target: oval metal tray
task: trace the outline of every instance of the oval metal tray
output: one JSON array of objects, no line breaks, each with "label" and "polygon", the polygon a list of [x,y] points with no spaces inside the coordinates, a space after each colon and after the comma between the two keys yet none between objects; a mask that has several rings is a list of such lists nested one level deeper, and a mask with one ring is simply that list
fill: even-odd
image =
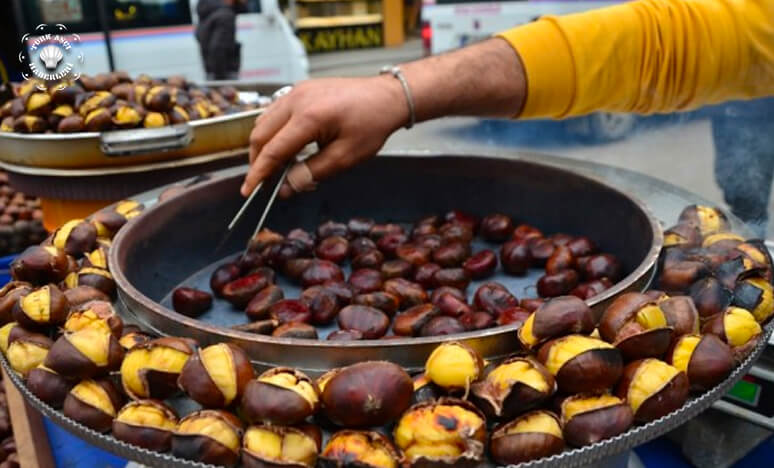
[{"label": "oval metal tray", "polygon": [[[516,465],[521,468],[537,468],[561,466],[565,468],[578,467],[591,464],[633,448],[668,432],[676,428],[710,407],[717,400],[727,393],[734,384],[744,376],[765,348],[774,328],[774,322],[770,322],[764,329],[764,336],[746,359],[722,382],[707,392],[692,398],[679,409],[659,419],[643,425],[634,427],[628,431],[615,437],[585,447],[568,450],[556,455]],[[61,427],[89,443],[122,457],[149,466],[204,468],[212,466],[175,457],[168,453],[153,452],[118,440],[108,434],[99,433],[65,416],[30,393],[20,378],[10,367],[4,356],[0,353],[0,363],[10,379],[30,405]],[[483,462],[481,466],[495,466]],[[330,434],[325,434],[326,441]]]},{"label": "oval metal tray", "polygon": [[[605,250],[618,256],[629,274],[612,288],[588,301],[600,313],[605,304],[623,291],[644,289],[650,282],[662,243],[661,227],[647,207],[636,199],[593,178],[530,161],[441,155],[426,158],[406,157],[376,158],[320,186],[318,190],[276,203],[266,225],[283,233],[296,226],[311,229],[326,219],[345,220],[354,216],[370,216],[382,222],[409,222],[427,214],[455,208],[480,214],[500,211],[550,232],[565,232],[588,236]],[[120,298],[141,324],[163,335],[187,335],[204,344],[229,340],[243,347],[256,365],[263,368],[279,365],[295,367],[311,374],[362,360],[389,360],[412,370],[420,369],[433,348],[450,337],[407,338],[345,342],[271,337],[229,329],[235,320],[246,321],[245,315],[227,306],[217,307],[202,321],[183,316],[162,305],[167,294],[197,272],[204,271],[227,256],[243,249],[254,226],[248,215],[218,253],[215,248],[223,238],[227,220],[243,202],[237,191],[242,173],[198,185],[178,196],[151,208],[125,226],[116,237],[110,252],[110,267],[118,285]],[[515,350],[515,324],[456,335],[491,361]],[[503,281],[515,294],[522,294],[525,281],[502,274],[494,280]],[[199,282],[207,283],[206,273],[198,275]]]}]

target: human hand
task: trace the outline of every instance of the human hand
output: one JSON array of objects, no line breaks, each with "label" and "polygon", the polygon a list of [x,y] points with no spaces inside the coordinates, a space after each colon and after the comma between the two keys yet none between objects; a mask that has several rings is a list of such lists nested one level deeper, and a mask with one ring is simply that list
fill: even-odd
[{"label": "human hand", "polygon": [[[296,155],[309,143],[316,142],[319,148],[318,152],[306,161],[314,181],[321,181],[338,172],[353,166],[375,155],[389,136],[407,122],[409,112],[407,103],[399,82],[390,75],[365,78],[336,78],[312,80],[300,83],[289,93],[270,105],[264,113],[257,118],[251,134],[249,155],[250,167],[241,188],[242,196],[248,196],[256,185]],[[286,182],[280,190],[280,196],[287,197],[294,191]]]}]

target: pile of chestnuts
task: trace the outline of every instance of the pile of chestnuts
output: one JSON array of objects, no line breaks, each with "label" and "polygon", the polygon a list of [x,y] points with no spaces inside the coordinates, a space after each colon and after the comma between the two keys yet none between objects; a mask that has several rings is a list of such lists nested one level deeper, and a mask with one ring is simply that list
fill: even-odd
[{"label": "pile of chestnuts", "polygon": [[28,246],[42,242],[48,235],[42,223],[42,212],[40,208],[40,200],[36,197],[29,196],[15,190],[8,182],[8,175],[0,170],[0,256],[18,253]]},{"label": "pile of chestnuts", "polygon": [[37,80],[31,80],[13,85],[13,93],[0,94],[0,131],[28,133],[42,133],[46,132],[67,133],[114,130],[141,127],[159,127],[233,113],[253,108],[252,104],[241,103],[236,88],[227,86],[216,89],[201,87],[189,82],[183,76],[171,76],[165,79],[158,79],[142,74],[132,79],[125,71],[93,75],[82,75],[77,80],[48,83]]},{"label": "pile of chestnuts", "polygon": [[[339,329],[323,337],[329,340],[369,340],[394,337],[450,335],[463,332],[522,322],[546,298],[567,295],[588,299],[606,290],[623,276],[623,268],[615,256],[600,252],[590,238],[559,233],[547,236],[535,227],[526,224],[516,225],[509,216],[495,213],[479,219],[467,213],[452,211],[442,216],[430,216],[420,219],[409,230],[398,224],[378,224],[372,219],[354,218],[345,223],[326,221],[313,233],[297,228],[284,235],[264,228],[249,241],[246,251],[232,262],[221,265],[212,273],[209,292],[182,286],[173,292],[173,307],[178,313],[197,318],[213,305],[213,295],[244,311],[250,324],[237,326],[242,330],[282,337],[318,339],[318,327],[336,323]],[[546,273],[537,281],[536,290],[540,297],[519,299],[501,283],[489,280],[499,269],[505,274],[523,276],[532,268],[542,268]],[[276,275],[282,275],[304,288],[299,297],[291,298],[276,283]],[[473,242],[478,235],[484,247],[474,251]],[[467,291],[474,280],[478,286],[469,299]]]},{"label": "pile of chestnuts", "polygon": [[[398,365],[383,361],[367,361],[329,370],[316,378],[286,366],[256,372],[244,351],[230,342],[202,346],[188,337],[157,337],[123,321],[110,302],[116,288],[102,259],[110,247],[110,239],[127,220],[140,214],[143,206],[127,199],[97,213],[89,219],[69,221],[39,246],[28,248],[12,265],[13,281],[0,290],[0,350],[30,391],[42,401],[89,428],[143,448],[216,465],[317,467],[477,466],[485,463],[516,464],[603,441],[678,410],[694,394],[705,392],[724,380],[766,335],[762,327],[774,314],[771,284],[772,260],[756,241],[737,241],[722,223],[698,242],[723,234],[724,259],[681,291],[668,269],[691,270],[679,262],[709,261],[722,250],[715,240],[700,248],[674,243],[669,231],[661,261],[660,290],[619,295],[598,317],[578,295],[565,294],[532,301],[517,314],[511,310],[523,305],[503,288],[490,284],[475,293],[475,306],[489,317],[514,316],[521,324],[514,337],[522,351],[498,362],[485,362],[477,351],[462,342],[447,341],[430,352],[423,371],[413,376]],[[328,274],[330,259],[297,256],[275,263],[296,246],[284,240],[303,238],[299,230],[282,237],[265,230],[256,237],[231,276],[221,273],[213,276],[213,291],[248,309],[260,300],[270,318],[291,327],[298,316],[316,316],[350,293],[350,304],[332,315],[340,322],[372,321],[370,306],[355,297],[379,293],[394,306],[392,328],[404,335],[420,334],[437,317],[461,319],[432,311],[468,306],[456,285],[436,283],[429,299],[424,287],[408,288],[414,282],[399,275],[385,281],[380,267],[352,282]],[[306,300],[288,304],[272,281],[274,268],[307,283]],[[370,327],[341,327],[339,339],[367,339],[379,335]],[[175,291],[176,307],[200,304],[196,290]],[[727,302],[717,303],[716,288],[695,288],[695,282],[716,279]],[[689,215],[701,207],[688,207],[680,219],[701,229],[704,218]],[[409,250],[396,241],[395,260],[407,261]],[[745,267],[730,281],[728,261],[735,261]],[[257,251],[261,260],[244,275],[246,261]],[[309,249],[323,251],[336,242],[309,242]],[[401,316],[431,316],[421,326]],[[387,230],[375,243],[388,249]],[[454,223],[443,231],[463,232]],[[282,239],[259,247],[270,236]],[[194,408],[186,414],[177,414],[179,407]],[[377,247],[370,256],[386,255]],[[202,313],[193,307],[188,315]]]}]

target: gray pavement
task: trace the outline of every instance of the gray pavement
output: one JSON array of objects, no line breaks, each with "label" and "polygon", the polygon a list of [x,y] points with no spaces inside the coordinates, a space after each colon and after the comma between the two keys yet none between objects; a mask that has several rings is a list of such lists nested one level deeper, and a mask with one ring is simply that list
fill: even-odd
[{"label": "gray pavement", "polygon": [[[592,145],[582,144],[553,147],[549,150],[529,144],[522,146],[508,146],[507,150],[530,150],[550,153],[570,158],[593,161],[643,172],[692,191],[720,205],[725,206],[721,192],[714,178],[713,165],[715,150],[711,135],[711,126],[708,120],[696,120],[685,123],[640,131],[618,142]],[[442,119],[417,125],[414,129],[399,131],[388,140],[386,148],[391,150],[410,149],[424,149],[440,151],[465,152],[485,151],[489,149],[504,149],[496,143],[455,136],[454,130],[469,128],[477,124],[477,118],[459,118]],[[407,42],[403,47],[388,49],[372,49],[311,56],[312,76],[359,76],[375,74],[382,65],[412,60],[422,56],[421,41],[415,39]],[[769,225],[767,238],[774,238],[774,222]],[[774,213],[774,202],[770,202],[769,213]]]}]

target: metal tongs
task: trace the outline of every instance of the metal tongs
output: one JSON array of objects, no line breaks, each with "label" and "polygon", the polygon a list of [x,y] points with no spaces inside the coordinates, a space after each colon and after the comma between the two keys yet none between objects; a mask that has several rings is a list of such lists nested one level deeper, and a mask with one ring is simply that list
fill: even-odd
[{"label": "metal tongs", "polygon": [[[288,173],[291,167],[298,159],[298,157],[291,160],[285,167],[274,187],[256,227],[253,233],[253,237],[261,230],[266,219],[271,209],[281,187],[285,181]],[[249,196],[245,201],[229,224],[227,230],[227,236],[231,233],[249,207],[256,196],[261,190],[265,181],[261,181],[253,190]],[[272,94],[272,101],[275,101],[287,94],[292,90],[292,86],[285,86]]]}]

